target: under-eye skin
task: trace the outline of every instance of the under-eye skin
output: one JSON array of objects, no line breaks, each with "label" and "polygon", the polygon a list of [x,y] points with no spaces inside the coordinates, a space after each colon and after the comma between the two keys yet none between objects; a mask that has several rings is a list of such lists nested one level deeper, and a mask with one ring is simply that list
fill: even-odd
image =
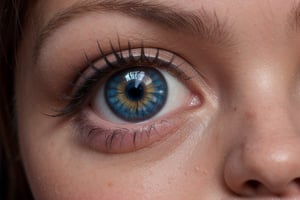
[{"label": "under-eye skin", "polygon": [[164,138],[179,129],[184,121],[178,113],[183,113],[195,107],[200,106],[203,102],[201,95],[194,92],[189,83],[193,77],[187,76],[181,66],[187,63],[187,62],[175,54],[166,50],[155,48],[149,48],[145,47],[133,48],[128,43],[128,48],[124,50],[117,50],[111,44],[111,53],[105,54],[98,42],[100,57],[96,59],[92,60],[86,55],[87,63],[88,67],[82,72],[76,81],[70,97],[70,102],[61,111],[57,116],[68,115],[73,115],[73,126],[75,131],[84,145],[90,148],[103,153],[123,153],[135,151],[148,146]]}]

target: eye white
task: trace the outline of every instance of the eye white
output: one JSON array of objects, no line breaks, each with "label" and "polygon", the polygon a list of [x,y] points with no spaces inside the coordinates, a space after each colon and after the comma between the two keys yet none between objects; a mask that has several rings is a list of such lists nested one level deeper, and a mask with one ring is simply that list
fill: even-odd
[{"label": "eye white", "polygon": [[[159,112],[151,118],[146,121],[152,120],[158,117],[160,117],[178,109],[186,103],[187,103],[187,100],[190,95],[190,91],[189,90],[179,79],[175,77],[165,70],[160,69],[156,69],[161,72],[165,79],[167,83],[168,87],[168,94],[167,99],[165,104]],[[93,102],[92,103],[92,107],[99,116],[103,119],[110,122],[120,124],[127,124],[130,122],[127,122],[121,119],[115,114],[113,113],[107,104],[105,98],[105,89],[104,84],[100,86],[100,87]],[[145,122],[144,120],[143,122],[139,122],[141,123]]]}]

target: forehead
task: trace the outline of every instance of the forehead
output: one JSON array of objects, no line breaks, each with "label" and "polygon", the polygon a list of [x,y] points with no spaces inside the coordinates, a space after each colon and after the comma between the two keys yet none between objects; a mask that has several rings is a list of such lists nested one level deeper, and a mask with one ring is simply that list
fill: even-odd
[{"label": "forehead", "polygon": [[[156,8],[162,8],[157,12],[163,11],[168,12],[173,10],[180,15],[183,12],[195,15],[206,13],[217,19],[214,25],[226,24],[229,28],[230,32],[238,34],[241,40],[248,39],[249,36],[259,36],[255,41],[271,39],[269,36],[271,33],[273,41],[277,37],[290,37],[288,33],[292,29],[297,30],[300,24],[300,1],[288,0],[289,1],[275,0],[271,1],[267,0],[253,0],[249,1],[239,0],[225,0],[221,1],[201,0],[188,0],[184,1],[172,0],[153,0],[147,1],[125,0],[119,0],[115,1],[111,0],[89,0],[85,1],[79,0],[45,0],[40,2],[34,7],[33,18],[37,32],[44,30],[42,29],[57,18],[65,18],[57,25],[65,24],[82,16],[98,12],[102,14],[109,13],[112,11],[121,11],[126,14],[127,11],[140,10],[141,13],[148,8],[141,9],[146,3]],[[201,18],[206,23],[205,18]]]}]

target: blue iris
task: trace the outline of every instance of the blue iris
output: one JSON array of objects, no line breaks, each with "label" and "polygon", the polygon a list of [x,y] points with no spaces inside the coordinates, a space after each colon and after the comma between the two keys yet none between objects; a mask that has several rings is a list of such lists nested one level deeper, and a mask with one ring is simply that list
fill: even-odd
[{"label": "blue iris", "polygon": [[159,112],[165,104],[168,94],[168,87],[165,79],[161,73],[157,70],[153,68],[147,67],[134,67],[127,69],[123,70],[116,73],[111,76],[106,83],[105,88],[105,98],[107,104],[115,115],[121,119],[131,122],[139,122],[144,121],[151,118]]}]

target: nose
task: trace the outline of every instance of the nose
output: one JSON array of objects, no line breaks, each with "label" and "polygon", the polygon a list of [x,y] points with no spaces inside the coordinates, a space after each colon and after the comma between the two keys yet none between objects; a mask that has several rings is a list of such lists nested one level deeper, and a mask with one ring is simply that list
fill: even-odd
[{"label": "nose", "polygon": [[250,119],[248,113],[248,119],[243,121],[242,126],[237,129],[242,138],[231,148],[225,161],[224,174],[225,183],[231,191],[241,196],[250,197],[277,197],[300,198],[300,133],[297,133],[297,125],[293,123],[289,114],[283,107],[278,108],[253,110]]}]

